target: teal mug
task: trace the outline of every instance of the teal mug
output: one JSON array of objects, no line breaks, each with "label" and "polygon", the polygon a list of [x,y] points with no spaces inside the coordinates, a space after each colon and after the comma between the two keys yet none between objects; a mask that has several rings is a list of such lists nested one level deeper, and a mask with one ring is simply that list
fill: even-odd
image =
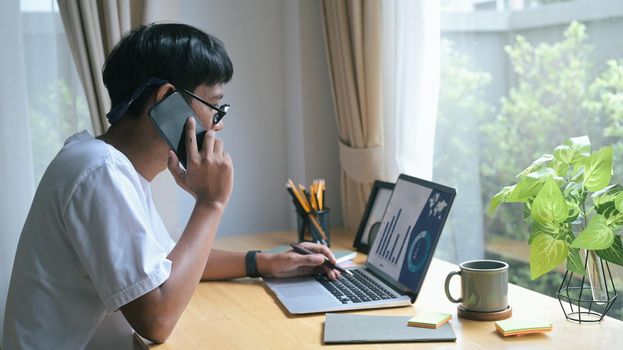
[{"label": "teal mug", "polygon": [[[494,260],[473,260],[459,264],[460,270],[452,272],[446,277],[445,284],[445,292],[448,299],[454,303],[460,303],[460,307],[467,311],[484,312],[496,312],[505,310],[508,306],[508,271],[509,265],[505,262]],[[451,278],[456,275],[461,276],[461,297],[457,299],[452,296],[449,290],[449,285]]]}]

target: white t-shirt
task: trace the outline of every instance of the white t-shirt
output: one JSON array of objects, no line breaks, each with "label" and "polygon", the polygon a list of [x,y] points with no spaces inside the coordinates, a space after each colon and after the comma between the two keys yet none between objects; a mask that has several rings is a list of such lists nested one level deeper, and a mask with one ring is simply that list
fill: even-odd
[{"label": "white t-shirt", "polygon": [[118,350],[132,344],[132,330],[118,309],[124,305],[161,285],[169,276],[172,262],[165,258],[175,245],[165,228],[153,204],[149,184],[135,169],[125,155],[106,143],[96,139],[84,131],[69,138],[62,149],[48,167],[39,185],[19,241],[7,299],[2,345],[2,349],[56,349],[111,348]]}]

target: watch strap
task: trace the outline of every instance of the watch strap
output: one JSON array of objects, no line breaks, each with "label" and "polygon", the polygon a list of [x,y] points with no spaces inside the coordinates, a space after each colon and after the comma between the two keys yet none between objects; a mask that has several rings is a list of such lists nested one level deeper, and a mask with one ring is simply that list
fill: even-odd
[{"label": "watch strap", "polygon": [[246,277],[256,278],[261,277],[258,270],[257,265],[256,254],[261,251],[257,250],[251,250],[246,253],[245,258]]}]

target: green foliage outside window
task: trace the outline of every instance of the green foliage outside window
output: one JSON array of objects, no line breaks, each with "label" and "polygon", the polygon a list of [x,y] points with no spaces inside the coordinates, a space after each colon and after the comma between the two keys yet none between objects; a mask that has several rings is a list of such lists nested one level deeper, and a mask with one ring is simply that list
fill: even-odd
[{"label": "green foliage outside window", "polygon": [[[595,148],[613,144],[615,151],[615,160],[619,156],[623,139],[615,136],[623,133],[623,116],[620,107],[623,90],[623,67],[611,61],[606,69],[594,78],[591,54],[593,48],[588,42],[585,25],[573,21],[564,33],[564,40],[553,44],[542,43],[535,47],[519,35],[516,39],[514,45],[505,47],[518,83],[511,88],[508,96],[501,98],[499,112],[495,119],[483,125],[482,130],[483,141],[481,169],[483,204],[487,202],[503,185],[514,179],[524,166],[540,156],[544,150],[552,149],[566,139],[578,135],[589,135]],[[529,228],[521,224],[521,208],[510,208],[499,212],[488,220],[488,231],[503,227],[508,228],[497,231],[502,234],[507,233],[510,238],[526,240],[529,236]],[[619,174],[612,182],[622,182]]]},{"label": "green foliage outside window", "polygon": [[91,127],[88,108],[85,98],[69,87],[64,80],[60,79],[55,83],[51,84],[41,95],[35,97],[35,101],[30,104],[29,115],[35,182],[38,183],[49,163],[62,147],[65,139],[78,131],[85,130],[91,131]]},{"label": "green foliage outside window", "polygon": [[484,89],[492,80],[490,73],[476,71],[470,67],[471,63],[468,56],[455,50],[451,41],[443,39],[441,47],[442,56],[441,83],[437,123],[437,128],[442,134],[436,138],[434,166],[438,181],[448,183],[453,185],[465,182],[466,175],[463,169],[468,168],[465,163],[478,154],[472,150],[480,148],[479,137],[464,137],[465,133],[478,132],[479,125],[486,121],[486,117],[494,111],[492,106],[484,100]]},{"label": "green foliage outside window", "polygon": [[[439,105],[437,142],[434,169],[447,172],[436,178],[456,183],[458,178],[467,176],[462,171],[466,157],[478,157],[482,208],[486,207],[493,195],[506,184],[513,182],[524,167],[542,154],[571,137],[578,135],[589,135],[595,150],[612,144],[615,159],[620,159],[623,154],[623,61],[614,59],[606,62],[595,62],[585,25],[574,21],[566,28],[562,41],[535,45],[519,35],[505,48],[513,74],[512,87],[496,106],[490,106],[484,100],[484,92],[491,79],[490,73],[474,70],[467,56],[453,50],[451,42],[444,41],[442,53],[442,86]],[[494,216],[486,216],[483,229],[488,243],[501,238],[528,242],[531,226],[523,223],[523,208],[518,205],[499,207]],[[549,282],[555,274],[557,282],[562,279],[554,271],[535,282],[531,280],[525,263],[520,274],[510,275],[512,282],[554,296],[559,284]],[[618,318],[623,318],[623,307],[619,301],[608,314]],[[612,183],[622,183],[621,171],[615,168]],[[479,124],[471,138],[466,138],[463,131]],[[623,285],[622,279],[615,279],[615,286]]]}]

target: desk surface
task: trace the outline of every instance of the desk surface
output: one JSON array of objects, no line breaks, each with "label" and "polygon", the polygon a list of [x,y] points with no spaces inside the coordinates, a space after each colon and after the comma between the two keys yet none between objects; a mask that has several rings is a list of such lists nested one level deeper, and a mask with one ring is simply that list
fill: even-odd
[{"label": "desk surface", "polygon": [[[167,342],[151,347],[158,350],[173,349],[218,349],[241,348],[247,349],[308,348],[318,348],[322,346],[324,314],[300,316],[289,316],[259,279],[241,279],[236,281],[208,282],[199,284],[188,306]],[[447,300],[443,291],[445,276],[457,266],[435,258],[426,277],[424,286],[414,305],[405,307],[348,312],[373,315],[411,315],[425,311],[434,311],[452,313],[451,323],[457,337],[456,343],[419,343],[417,348],[426,349],[596,349],[623,348],[623,322],[606,316],[601,323],[580,325],[566,320],[558,300],[515,285],[509,285],[509,302],[513,308],[513,318],[552,320],[553,329],[550,333],[506,338],[499,336],[495,330],[493,321],[489,322],[458,319],[455,305]],[[292,231],[223,238],[217,241],[217,248],[236,250],[266,249],[295,240],[296,234]],[[351,248],[354,234],[344,231],[332,230],[332,245],[337,248]],[[393,344],[339,345],[339,349],[356,348],[400,349],[413,348],[413,343]],[[457,278],[452,288],[457,295],[460,287]],[[356,262],[362,263],[366,256],[359,253]]]}]

